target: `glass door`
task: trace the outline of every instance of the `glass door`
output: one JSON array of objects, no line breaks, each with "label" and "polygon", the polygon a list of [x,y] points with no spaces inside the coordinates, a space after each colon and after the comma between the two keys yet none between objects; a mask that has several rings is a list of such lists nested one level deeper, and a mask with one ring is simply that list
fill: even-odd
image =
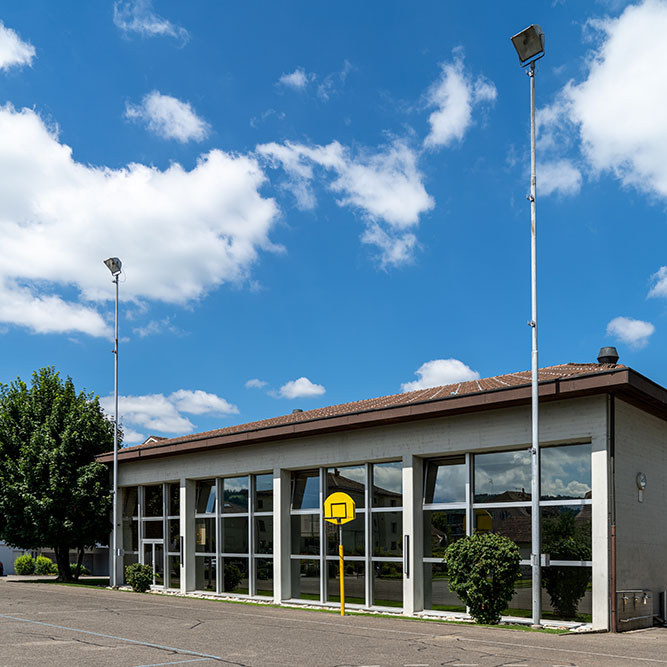
[{"label": "glass door", "polygon": [[144,564],[150,565],[153,570],[153,585],[162,587],[164,584],[164,544],[161,539],[160,541],[144,541]]}]

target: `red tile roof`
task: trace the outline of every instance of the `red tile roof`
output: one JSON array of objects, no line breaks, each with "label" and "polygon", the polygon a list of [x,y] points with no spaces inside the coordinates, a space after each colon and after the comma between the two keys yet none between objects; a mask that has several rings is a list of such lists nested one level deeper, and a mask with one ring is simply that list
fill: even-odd
[{"label": "red tile roof", "polygon": [[[190,434],[162,440],[158,443],[144,444],[121,448],[123,453],[155,447],[165,447],[188,442],[234,435],[249,432],[349,415],[434,401],[531,385],[531,371],[522,371],[493,377],[467,381],[443,386],[430,388],[314,409],[195,434]],[[617,364],[581,363],[569,363],[539,369],[538,382],[545,382],[621,370],[627,367]]]}]

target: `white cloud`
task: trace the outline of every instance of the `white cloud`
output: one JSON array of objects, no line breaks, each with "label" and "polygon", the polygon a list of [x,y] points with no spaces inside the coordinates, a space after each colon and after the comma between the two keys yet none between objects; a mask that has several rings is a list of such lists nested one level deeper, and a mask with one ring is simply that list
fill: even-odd
[{"label": "white cloud", "polygon": [[301,377],[296,380],[290,381],[283,385],[278,392],[274,394],[277,397],[290,399],[301,398],[309,398],[325,394],[325,390],[324,386],[312,383],[307,377]]},{"label": "white cloud", "polygon": [[455,141],[461,141],[472,122],[473,107],[481,103],[495,101],[497,94],[495,86],[481,76],[475,80],[465,71],[462,58],[457,50],[453,62],[443,64],[440,78],[431,87],[426,94],[427,106],[437,108],[429,116],[430,131],[424,141],[424,145],[429,148],[445,147]]},{"label": "white cloud", "polygon": [[422,175],[417,166],[417,154],[403,141],[397,139],[378,152],[353,156],[348,148],[335,141],[325,146],[287,143],[283,144],[271,143],[258,146],[256,150],[274,166],[282,166],[290,178],[288,185],[302,208],[313,208],[316,201],[309,184],[315,176],[314,165],[335,176],[329,183],[329,189],[338,195],[338,205],[350,206],[361,211],[367,222],[367,228],[362,237],[363,242],[375,244],[381,251],[382,265],[395,264],[408,259],[415,244],[414,234],[410,230],[418,224],[420,215],[432,209],[435,203],[423,186]]},{"label": "white cloud", "polygon": [[420,379],[401,384],[402,391],[407,392],[427,388],[457,383],[472,380],[479,379],[479,374],[457,359],[450,358],[446,359],[437,359],[424,363],[415,373]]},{"label": "white cloud", "polygon": [[169,399],[179,411],[191,414],[211,414],[220,415],[239,414],[238,408],[222,398],[214,394],[208,393],[201,390],[187,390],[181,389],[169,395]]},{"label": "white cloud", "polygon": [[616,317],[609,322],[606,330],[608,335],[612,335],[636,348],[644,347],[648,342],[649,337],[654,333],[655,328],[651,323],[624,317]]},{"label": "white cloud", "polygon": [[248,380],[245,384],[245,388],[255,388],[260,389],[269,384],[265,381],[256,378]]},{"label": "white cloud", "polygon": [[648,295],[650,297],[660,297],[667,298],[667,266],[662,266],[651,278],[654,283]]},{"label": "white cloud", "polygon": [[6,70],[14,66],[31,65],[36,53],[34,47],[29,43],[22,41],[16,32],[12,29],[6,27],[0,20],[0,70]]},{"label": "white cloud", "polygon": [[336,94],[345,83],[347,77],[352,70],[353,69],[351,63],[345,59],[342,70],[341,71],[328,74],[318,86],[317,90],[317,94],[320,99],[324,101],[328,101],[332,95]]},{"label": "white cloud", "polygon": [[133,333],[134,333],[142,338],[149,336],[167,332],[173,334],[181,334],[182,332],[179,328],[171,324],[171,317],[166,317],[161,320],[151,320],[145,325],[133,328]]},{"label": "white cloud", "polygon": [[123,437],[122,446],[129,446],[143,443],[146,439],[146,435],[133,429],[123,426]]},{"label": "white cloud", "polygon": [[125,117],[132,120],[141,120],[145,122],[149,130],[166,139],[174,139],[183,143],[193,140],[202,141],[208,136],[210,128],[208,124],[197,115],[188,102],[184,102],[171,96],[162,94],[157,91],[153,91],[143,97],[141,104],[135,105],[127,102]]},{"label": "white cloud", "polygon": [[[238,413],[238,408],[217,395],[198,390],[193,391],[181,389],[167,396],[160,394],[153,394],[137,396],[119,396],[119,420],[123,425],[126,442],[142,442],[145,438],[136,428],[142,428],[151,433],[157,432],[177,435],[192,432],[196,426],[180,413],[201,415],[224,416]],[[110,395],[99,399],[103,409],[111,416],[114,412],[114,396]]]},{"label": "white cloud", "polygon": [[[275,249],[267,237],[279,214],[275,202],[258,194],[266,179],[255,158],[214,150],[201,156],[192,171],[173,163],[166,171],[136,163],[119,170],[76,163],[69,147],[59,142],[56,132],[48,129],[34,110],[0,107],[0,237],[3,245],[3,260],[0,264],[0,322],[16,324],[41,332],[76,331],[98,336],[109,333],[95,303],[114,298],[110,275],[101,262],[110,255],[121,257],[127,275],[121,286],[121,299],[137,302],[152,300],[183,304],[198,298],[226,281],[245,281],[260,249]],[[79,298],[70,296],[72,286]]]},{"label": "white cloud", "polygon": [[648,35],[663,35],[667,29],[667,3],[659,0],[647,0],[628,6],[619,17],[588,22],[587,29],[597,40],[597,47],[589,56],[590,67],[585,80],[579,83],[570,82],[565,86],[555,104],[544,110],[546,145],[556,146],[558,138],[568,135],[579,136],[584,161],[595,175],[611,171],[623,184],[663,197],[667,197],[667,125],[664,121],[664,110],[667,106],[667,53],[660,39],[647,38]]},{"label": "white cloud", "polygon": [[286,87],[298,90],[302,90],[306,88],[308,84],[315,79],[315,75],[311,73],[307,73],[303,67],[297,67],[292,73],[283,73],[279,78],[278,83]]},{"label": "white cloud", "polygon": [[538,178],[537,185],[539,194],[545,196],[555,193],[563,195],[573,195],[578,194],[581,188],[582,180],[582,175],[580,171],[570,160],[560,159],[541,164],[537,166],[537,172]]},{"label": "white cloud", "polygon": [[189,40],[189,32],[182,27],[176,25],[154,13],[151,0],[117,0],[114,4],[114,11],[113,20],[115,25],[126,33],[134,32],[144,37],[165,36],[176,38],[184,44]]}]

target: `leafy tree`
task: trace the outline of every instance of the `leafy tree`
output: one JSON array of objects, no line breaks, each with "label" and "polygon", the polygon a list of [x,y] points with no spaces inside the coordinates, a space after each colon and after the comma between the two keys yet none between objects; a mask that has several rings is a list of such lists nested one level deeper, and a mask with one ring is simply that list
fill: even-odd
[{"label": "leafy tree", "polygon": [[[590,577],[589,568],[573,567],[551,566],[542,570],[542,584],[550,597],[551,604],[556,614],[564,620],[576,619],[579,602],[586,592]],[[544,520],[543,550],[554,560],[591,560],[592,552],[589,541],[576,524],[574,511],[565,511],[558,516]]]},{"label": "leafy tree", "polygon": [[520,554],[518,546],[508,538],[491,532],[487,532],[461,538],[447,548],[446,557],[450,588],[470,609],[470,613],[475,620],[482,623],[496,624],[500,621],[502,610],[506,608],[514,593],[514,585],[520,575]]},{"label": "leafy tree", "polygon": [[150,588],[153,582],[153,568],[149,565],[144,565],[137,563],[129,564],[125,569],[125,581],[131,586],[133,591],[141,593],[147,592]]},{"label": "leafy tree", "polygon": [[[30,388],[20,378],[10,385],[0,385],[0,538],[15,547],[27,550],[51,547],[55,553],[60,580],[67,581],[78,578],[85,548],[94,547],[96,543],[106,543],[111,529],[109,514],[111,506],[108,471],[105,465],[95,461],[95,456],[113,448],[113,424],[104,416],[96,396],[76,392],[71,377],[63,382],[53,367],[47,367],[33,373]],[[69,548],[79,549],[78,562],[73,575],[70,567]]]}]

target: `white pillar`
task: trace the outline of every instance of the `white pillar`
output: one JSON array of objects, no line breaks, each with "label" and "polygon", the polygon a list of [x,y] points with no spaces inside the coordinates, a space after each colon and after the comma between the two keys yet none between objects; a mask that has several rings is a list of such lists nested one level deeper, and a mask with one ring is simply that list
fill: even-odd
[{"label": "white pillar", "polygon": [[423,469],[423,463],[420,458],[410,455],[404,455],[403,460],[402,478],[403,486],[403,525],[404,545],[403,614],[410,615],[422,610],[424,601],[422,560],[423,556],[423,514],[421,510]]},{"label": "white pillar", "polygon": [[609,579],[610,575],[609,560],[610,547],[609,534],[609,514],[608,455],[606,437],[598,436],[593,438],[592,443],[591,471],[592,475],[592,554],[593,563],[592,572],[592,620],[593,628],[597,630],[609,630],[609,600],[610,592]]},{"label": "white pillar", "polygon": [[181,594],[195,589],[195,482],[181,477],[180,484],[180,532],[182,548],[181,571]]},{"label": "white pillar", "polygon": [[273,578],[274,584],[274,601],[278,603],[291,597],[290,524],[290,489],[291,480],[289,471],[276,467],[273,472],[274,511],[273,522],[274,554],[273,562],[274,572]]}]

